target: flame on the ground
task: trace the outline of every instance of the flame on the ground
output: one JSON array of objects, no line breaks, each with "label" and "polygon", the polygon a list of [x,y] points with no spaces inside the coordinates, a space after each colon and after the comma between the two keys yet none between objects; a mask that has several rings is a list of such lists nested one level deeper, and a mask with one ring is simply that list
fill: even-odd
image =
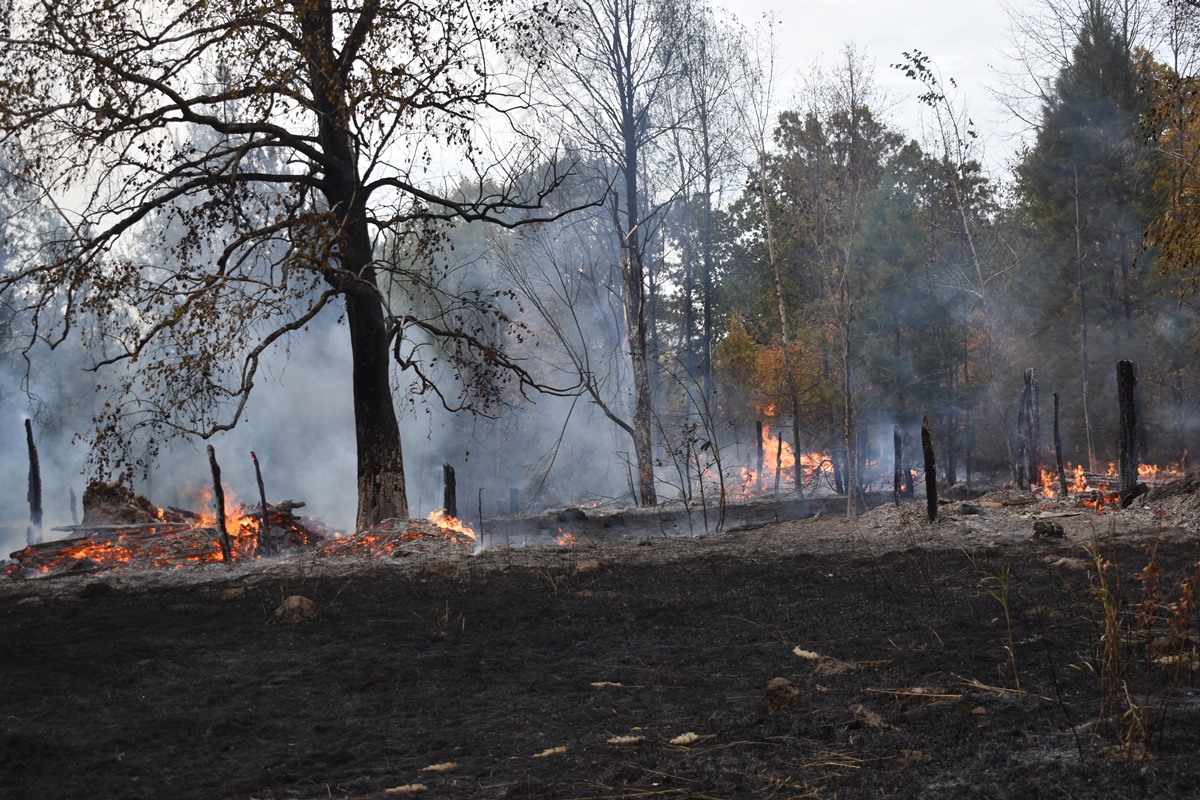
[{"label": "flame on the ground", "polygon": [[444,509],[437,509],[426,516],[426,520],[430,522],[439,528],[460,534],[472,540],[476,540],[477,537],[472,529],[460,520],[447,514]]},{"label": "flame on the ground", "polygon": [[555,537],[556,543],[560,546],[567,546],[575,544],[576,540],[574,534],[559,527],[558,533]]}]

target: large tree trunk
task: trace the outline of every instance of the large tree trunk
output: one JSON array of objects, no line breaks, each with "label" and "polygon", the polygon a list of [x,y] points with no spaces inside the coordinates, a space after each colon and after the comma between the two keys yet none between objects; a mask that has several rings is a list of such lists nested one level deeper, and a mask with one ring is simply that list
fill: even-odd
[{"label": "large tree trunk", "polygon": [[[356,529],[373,527],[386,518],[408,518],[401,439],[391,393],[389,340],[377,284],[363,188],[347,124],[347,88],[342,70],[333,64],[333,15],[326,4],[306,4],[299,7],[299,20],[304,34],[310,81],[319,114],[318,136],[324,156],[321,182],[323,194],[340,233],[326,277],[345,299],[347,321],[351,336],[352,385],[356,432],[358,501]],[[364,15],[378,12],[376,2]]]},{"label": "large tree trunk", "polygon": [[352,381],[357,451],[358,508],[356,522],[357,531],[375,526],[384,519],[409,517],[401,440],[391,392],[388,342],[380,301],[373,292],[357,286],[346,294],[347,321],[351,332]]}]

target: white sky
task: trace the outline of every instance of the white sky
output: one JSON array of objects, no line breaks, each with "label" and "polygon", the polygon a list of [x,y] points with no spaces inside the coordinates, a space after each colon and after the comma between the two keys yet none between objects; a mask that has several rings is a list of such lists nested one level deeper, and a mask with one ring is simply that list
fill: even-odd
[{"label": "white sky", "polygon": [[1024,132],[1020,123],[993,98],[992,90],[1005,86],[1004,74],[1012,69],[1010,24],[1005,6],[1028,9],[1028,13],[1039,14],[1043,7],[1038,0],[959,0],[952,2],[925,0],[903,3],[892,0],[849,0],[799,3],[777,0],[716,0],[716,4],[734,12],[750,29],[769,11],[780,21],[777,31],[778,71],[783,79],[780,102],[788,102],[803,75],[818,61],[832,67],[846,44],[852,44],[874,63],[877,84],[893,102],[888,120],[897,128],[920,140],[919,104],[915,100],[919,85],[888,65],[901,61],[903,51],[920,50],[930,57],[942,75],[944,85],[952,77],[958,84],[958,103],[965,105],[984,144],[981,158],[994,176],[1006,173]]}]

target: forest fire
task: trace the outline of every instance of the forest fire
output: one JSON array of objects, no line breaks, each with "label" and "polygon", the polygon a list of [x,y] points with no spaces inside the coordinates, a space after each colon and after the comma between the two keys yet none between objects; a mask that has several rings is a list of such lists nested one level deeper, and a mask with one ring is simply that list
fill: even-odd
[{"label": "forest fire", "polygon": [[[1081,465],[1068,465],[1064,468],[1068,493],[1081,506],[1099,511],[1113,507],[1120,507],[1122,501],[1119,486],[1119,471],[1115,462],[1108,462],[1104,472],[1089,472]],[[1181,478],[1187,471],[1181,463],[1166,466],[1143,464],[1138,466],[1137,482],[1151,488]],[[1032,486],[1032,490],[1046,499],[1060,498],[1060,481],[1055,473],[1042,468],[1040,480]]]},{"label": "forest fire", "polygon": [[[31,545],[13,554],[3,573],[12,578],[33,578],[96,573],[116,569],[171,569],[217,563],[254,561],[275,554],[310,552],[319,557],[357,555],[377,558],[393,556],[415,543],[437,541],[472,546],[476,534],[462,522],[438,509],[423,520],[388,520],[375,528],[349,535],[328,532],[317,521],[299,519],[294,512],[305,504],[287,501],[274,505],[248,507],[226,498],[224,522],[229,554],[226,558],[222,532],[215,511],[199,513],[177,508],[159,508],[125,490],[98,484],[99,493],[108,493],[101,501],[93,500],[92,511],[107,502],[105,509],[88,517],[88,495],[85,495],[85,524],[57,529],[72,535],[65,539]],[[212,506],[212,493],[200,493],[199,502]]]}]

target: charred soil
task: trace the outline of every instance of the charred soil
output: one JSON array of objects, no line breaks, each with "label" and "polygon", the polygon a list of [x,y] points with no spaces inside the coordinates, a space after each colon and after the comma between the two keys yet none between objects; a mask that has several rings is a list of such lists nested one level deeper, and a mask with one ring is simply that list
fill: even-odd
[{"label": "charred soil", "polygon": [[[1194,581],[1200,552],[1194,531],[1148,509],[1107,516],[1039,511],[1063,529],[1034,537],[1032,511],[953,509],[931,526],[917,509],[884,507],[856,519],[795,520],[697,538],[578,542],[573,546],[486,551],[476,556],[394,558],[384,562],[304,560],[252,570],[200,568],[193,577],[116,574],[0,583],[0,798],[436,798],[1189,797],[1200,783],[1200,673],[1196,672]],[[276,612],[293,595],[316,604],[287,621]]]}]

